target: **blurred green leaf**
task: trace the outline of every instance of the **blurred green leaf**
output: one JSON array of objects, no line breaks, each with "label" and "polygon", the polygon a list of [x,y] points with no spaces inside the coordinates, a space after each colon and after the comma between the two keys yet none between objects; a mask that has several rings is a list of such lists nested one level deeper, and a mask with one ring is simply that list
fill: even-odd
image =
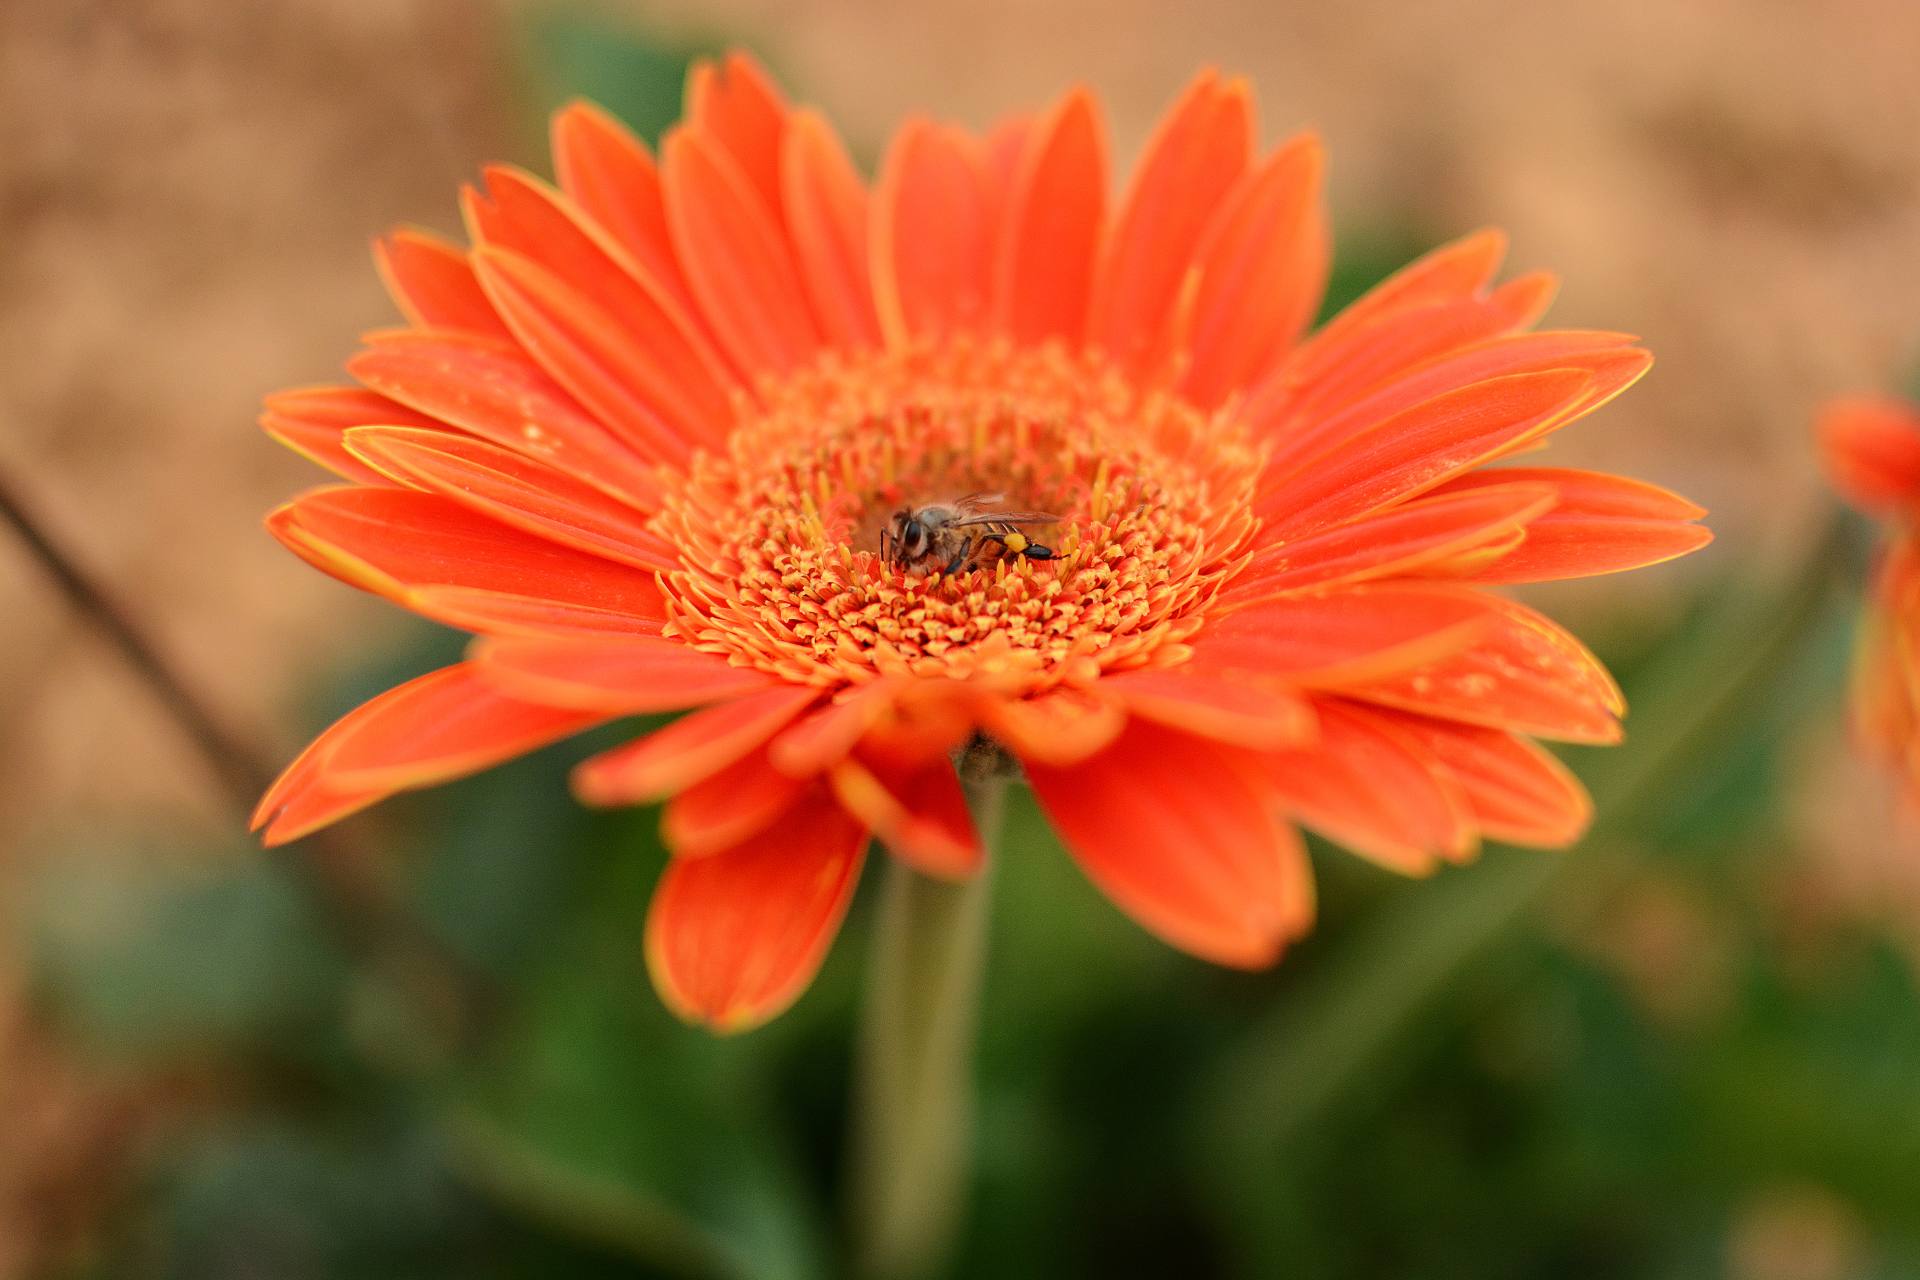
[{"label": "blurred green leaf", "polygon": [[[1728,744],[1743,743],[1770,706],[1760,694],[1784,670],[1823,658],[1837,604],[1828,573],[1840,534],[1813,547],[1791,581],[1766,594],[1725,593],[1711,623],[1664,644],[1627,692],[1636,709],[1636,740],[1630,749],[1588,754],[1583,763],[1603,817],[1586,850],[1572,863],[1549,855],[1491,851],[1480,864],[1431,884],[1409,886],[1400,903],[1379,910],[1304,978],[1306,985],[1258,1022],[1197,1090],[1190,1148],[1200,1170],[1246,1224],[1254,1223],[1255,1205],[1298,1184],[1342,1126],[1413,1070],[1447,999],[1475,989],[1469,979],[1499,939],[1509,937],[1550,887],[1577,871],[1583,892],[1613,873],[1632,835],[1669,808],[1668,797],[1713,778],[1728,764]],[[1259,1229],[1242,1237],[1246,1249],[1274,1248],[1281,1236]],[[1614,866],[1596,856],[1610,849]]]},{"label": "blurred green leaf", "polygon": [[[459,953],[494,975],[506,978],[552,945],[554,934],[569,927],[601,876],[603,860],[631,847],[647,847],[659,818],[657,809],[591,811],[574,800],[569,783],[570,770],[579,760],[657,727],[658,719],[624,721],[430,793],[417,802],[427,845],[417,864],[414,888],[420,911]],[[627,903],[636,924],[647,900],[642,895]]]},{"label": "blurred green leaf", "polygon": [[1742,959],[1749,989],[1709,1051],[1694,1056],[1682,1078],[1679,1105],[1691,1117],[1716,1156],[1753,1177],[1818,1182],[1844,1194],[1882,1228],[1920,1237],[1920,1200],[1912,1194],[1911,1173],[1920,1163],[1920,990],[1911,960],[1871,937],[1831,937],[1816,969],[1800,971],[1776,939],[1756,930]]},{"label": "blurred green leaf", "polygon": [[422,1263],[475,1212],[442,1169],[434,1151],[418,1131],[332,1135],[269,1122],[210,1132],[181,1152],[166,1177],[158,1237],[165,1244],[147,1262],[154,1274],[215,1280],[257,1275],[329,1277],[368,1273],[376,1265],[385,1274],[399,1274],[406,1260]]},{"label": "blurred green leaf", "polygon": [[553,111],[574,97],[584,97],[608,109],[651,145],[680,116],[682,85],[688,65],[697,57],[720,51],[722,42],[668,40],[604,13],[573,4],[522,8],[517,32],[522,64],[531,83],[534,117],[542,122]]},{"label": "blurred green leaf", "polygon": [[297,886],[268,856],[248,848],[214,865],[184,866],[178,854],[143,866],[122,853],[98,857],[76,852],[48,860],[27,897],[26,925],[37,995],[54,1017],[90,1042],[113,1052],[143,1057],[239,1050],[298,1040],[336,1015],[345,967]]},{"label": "blurred green leaf", "polygon": [[1407,220],[1381,222],[1368,227],[1342,227],[1334,243],[1335,255],[1316,325],[1324,323],[1379,283],[1436,246],[1439,240]]},{"label": "blurred green leaf", "polygon": [[467,1187],[445,1135],[421,1122],[416,1110],[389,1095],[359,1094],[351,1107],[301,1121],[248,1112],[210,1124],[160,1155],[144,1190],[147,1209],[132,1230],[109,1242],[99,1274],[103,1277],[143,1276],[167,1280],[362,1280],[369,1277],[511,1280],[526,1276],[565,1276],[580,1280],[635,1280],[672,1274],[638,1265],[617,1253],[551,1233],[535,1220],[505,1213]]},{"label": "blurred green leaf", "polygon": [[[645,973],[640,940],[646,902],[665,858],[648,824],[610,823],[580,851],[591,863],[588,886],[568,927],[553,937],[518,986],[519,1010],[498,1049],[454,1084],[442,1105],[471,1160],[467,1168],[476,1185],[549,1218],[578,1208],[578,1229],[590,1238],[650,1245],[666,1258],[701,1258],[705,1273],[800,1278],[824,1274],[813,1204],[792,1163],[793,1152],[771,1100],[770,1060],[780,1038],[768,1033],[725,1040],[682,1025],[662,1008]],[[572,1196],[550,1194],[555,1186],[577,1188]]]}]

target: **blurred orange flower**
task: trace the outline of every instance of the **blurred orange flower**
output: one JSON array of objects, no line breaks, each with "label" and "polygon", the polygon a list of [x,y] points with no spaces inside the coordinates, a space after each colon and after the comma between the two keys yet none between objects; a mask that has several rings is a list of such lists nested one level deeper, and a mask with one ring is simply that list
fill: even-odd
[{"label": "blurred orange flower", "polygon": [[[558,188],[503,166],[464,198],[471,249],[401,230],[377,245],[380,268],[411,327],[373,334],[347,367],[359,385],[290,391],[269,399],[265,429],[350,482],[304,494],[268,518],[273,533],[323,571],[476,635],[468,659],[379,696],[326,731],[277,782],[256,815],[269,844],[288,841],[395,792],[466,774],[617,716],[692,709],[674,725],[580,765],[576,792],[594,805],[664,801],[663,835],[675,855],[649,911],[647,951],[660,993],[681,1016],[731,1030],[772,1017],[809,982],[846,909],[870,834],[929,875],[969,877],[983,859],[954,760],[1018,762],[1072,857],[1117,904],[1170,943],[1225,965],[1265,966],[1310,925],[1314,893],[1296,822],[1411,875],[1471,856],[1482,836],[1541,847],[1569,844],[1589,819],[1585,793],[1534,738],[1613,743],[1623,705],[1610,677],[1574,636],[1486,586],[1601,574],[1676,557],[1707,542],[1699,508],[1666,491],[1610,475],[1533,466],[1489,470],[1624,391],[1650,362],[1625,334],[1531,329],[1554,290],[1538,273],[1494,286],[1503,237],[1481,232],[1407,267],[1309,337],[1329,268],[1319,139],[1301,134],[1258,156],[1249,86],[1203,72],[1170,109],[1114,206],[1099,102],[1083,89],[980,135],[917,117],[897,130],[870,191],[824,118],[791,106],[747,58],[693,72],[685,122],[665,136],[659,159],[598,109],[574,104],[553,122]],[[975,526],[991,536],[955,558],[881,553],[897,511],[990,491],[1047,519]]]},{"label": "blurred orange flower", "polygon": [[1894,398],[1856,397],[1833,401],[1818,417],[1817,432],[1825,465],[1835,490],[1854,507],[1887,523],[1891,532],[1874,575],[1854,666],[1854,714],[1856,729],[1869,748],[1900,770],[1910,796],[1920,797],[1920,668],[1916,663],[1920,624],[1920,534],[1914,518],[1920,514],[1920,409]]}]

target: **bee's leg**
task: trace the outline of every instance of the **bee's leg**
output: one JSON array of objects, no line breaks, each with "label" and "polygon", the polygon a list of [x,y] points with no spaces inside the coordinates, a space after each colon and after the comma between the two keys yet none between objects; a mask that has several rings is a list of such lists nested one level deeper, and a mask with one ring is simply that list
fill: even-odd
[{"label": "bee's leg", "polygon": [[975,545],[974,538],[968,537],[950,559],[943,570],[944,574],[950,576],[958,572],[972,557]]},{"label": "bee's leg", "polygon": [[891,534],[889,530],[883,528],[880,533],[880,554],[883,564],[889,567],[893,567],[894,559],[891,544]]},{"label": "bee's leg", "polygon": [[1004,533],[996,533],[985,535],[986,539],[999,543],[1006,553],[1040,561],[1055,559],[1056,554],[1051,548],[1030,542],[1024,535],[1016,531]]}]

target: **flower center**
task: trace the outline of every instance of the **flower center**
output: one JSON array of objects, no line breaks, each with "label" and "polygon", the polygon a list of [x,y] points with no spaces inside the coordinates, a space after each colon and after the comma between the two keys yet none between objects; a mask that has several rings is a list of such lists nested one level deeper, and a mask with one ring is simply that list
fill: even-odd
[{"label": "flower center", "polygon": [[[1239,566],[1256,525],[1248,511],[1260,457],[1240,424],[1160,392],[1142,392],[1097,357],[960,340],[903,352],[831,357],[759,392],[761,403],[732,435],[727,452],[700,454],[658,520],[658,530],[678,546],[685,567],[666,579],[674,635],[791,679],[829,684],[900,670],[923,676],[1016,672],[1030,688],[1089,681],[1103,669],[1141,665],[1199,628],[1195,610]],[[1021,528],[1056,553],[1052,561],[987,555],[949,575],[943,561],[911,574],[882,558],[882,537],[894,514],[979,493],[1005,495],[994,507],[1057,513],[1059,524]]]}]

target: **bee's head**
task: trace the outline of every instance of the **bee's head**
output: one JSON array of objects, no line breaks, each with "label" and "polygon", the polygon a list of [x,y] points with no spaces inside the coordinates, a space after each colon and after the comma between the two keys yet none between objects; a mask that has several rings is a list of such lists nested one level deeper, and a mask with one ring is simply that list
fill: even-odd
[{"label": "bee's head", "polygon": [[924,556],[930,548],[930,535],[924,524],[909,509],[903,508],[895,513],[893,520],[894,534],[904,556],[910,560]]}]

